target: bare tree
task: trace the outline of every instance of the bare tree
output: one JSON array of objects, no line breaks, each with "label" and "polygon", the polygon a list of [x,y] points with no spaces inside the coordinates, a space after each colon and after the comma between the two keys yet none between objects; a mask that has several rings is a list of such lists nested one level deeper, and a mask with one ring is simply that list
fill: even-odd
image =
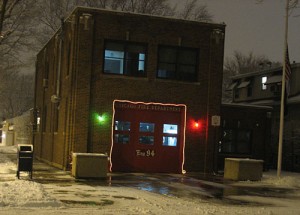
[{"label": "bare tree", "polygon": [[19,115],[28,110],[32,107],[33,103],[33,95],[34,75],[23,75],[25,74],[20,75],[18,72],[14,72],[15,68],[11,70],[6,70],[6,72],[0,73],[1,80],[0,87],[0,97],[1,101],[0,108],[0,112],[2,113],[2,117],[7,118],[11,118]]},{"label": "bare tree", "polygon": [[[290,14],[296,9],[299,9],[299,0],[288,0],[289,2],[289,7],[288,5],[289,9],[288,7]],[[256,0],[257,3],[260,4],[264,2],[266,0]],[[300,16],[300,15],[294,15],[296,16]]]},{"label": "bare tree", "polygon": [[199,5],[197,2],[197,0],[189,0],[185,2],[185,4],[183,10],[179,12],[178,16],[181,18],[189,20],[193,20],[209,22],[212,21],[213,16],[209,13],[206,5]]},{"label": "bare tree", "polygon": [[109,9],[113,10],[124,11],[154,15],[167,16],[175,16],[180,18],[187,19],[202,21],[211,21],[212,17],[209,13],[206,6],[201,5],[195,0],[190,0],[185,3],[184,11],[176,11],[176,6],[171,6],[169,0],[96,0],[53,0],[49,1],[39,1],[36,6],[39,15],[37,16],[35,20],[37,28],[33,34],[36,35],[36,40],[39,42],[40,46],[46,42],[51,34],[53,34],[60,26],[60,18],[65,17],[71,12],[71,10],[77,6],[85,6],[99,8]]},{"label": "bare tree", "polygon": [[32,10],[35,0],[1,0],[0,20],[0,53],[1,59],[0,63],[5,62],[9,57],[11,61],[13,58],[18,59],[18,55],[20,50],[28,45],[28,41],[27,39],[30,34],[30,25],[28,25],[31,20],[31,14]]},{"label": "bare tree", "polygon": [[203,17],[207,16],[207,20],[211,18],[205,6],[201,6],[195,1],[188,1],[185,6],[186,10],[183,17],[181,12],[176,10],[176,6],[171,6],[169,0],[50,0],[0,0],[0,73],[1,77],[0,90],[0,98],[1,100],[0,109],[5,117],[12,117],[17,115],[30,106],[32,99],[32,93],[29,88],[25,88],[25,86],[33,86],[33,77],[22,76],[18,73],[21,69],[20,65],[24,65],[20,52],[23,48],[27,48],[26,53],[30,50],[39,50],[46,42],[53,33],[59,29],[61,22],[61,18],[65,17],[77,6],[86,6],[139,13],[163,16],[176,16],[182,18],[200,20],[204,21]]}]

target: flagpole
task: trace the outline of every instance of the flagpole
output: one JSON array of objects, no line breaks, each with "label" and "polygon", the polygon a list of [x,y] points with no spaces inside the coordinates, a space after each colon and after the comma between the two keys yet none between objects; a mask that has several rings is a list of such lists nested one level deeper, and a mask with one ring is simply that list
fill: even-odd
[{"label": "flagpole", "polygon": [[285,28],[284,47],[283,67],[282,78],[282,85],[281,94],[280,113],[280,120],[279,135],[278,154],[277,172],[277,176],[279,177],[281,176],[282,156],[282,146],[283,140],[284,120],[284,107],[285,91],[286,89],[285,88],[286,82],[285,84],[286,78],[285,76],[286,72],[286,53],[287,49],[288,31],[288,22],[289,4],[289,0],[286,0],[286,6],[285,10],[286,14],[285,21]]}]

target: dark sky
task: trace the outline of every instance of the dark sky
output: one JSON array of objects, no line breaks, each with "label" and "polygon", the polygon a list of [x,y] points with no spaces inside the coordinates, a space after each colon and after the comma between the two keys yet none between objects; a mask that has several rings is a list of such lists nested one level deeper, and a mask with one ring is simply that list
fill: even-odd
[{"label": "dark sky", "polygon": [[[245,54],[251,52],[255,55],[264,55],[272,61],[283,61],[283,56],[285,20],[285,4],[286,0],[265,0],[259,5],[256,0],[197,0],[201,3],[207,5],[209,11],[214,17],[214,22],[219,23],[224,22],[226,26],[225,57],[231,57],[234,51],[237,50]],[[290,61],[295,61],[300,63],[300,8],[293,11],[289,18],[289,28],[288,37]],[[170,0],[182,5],[183,0]]]}]

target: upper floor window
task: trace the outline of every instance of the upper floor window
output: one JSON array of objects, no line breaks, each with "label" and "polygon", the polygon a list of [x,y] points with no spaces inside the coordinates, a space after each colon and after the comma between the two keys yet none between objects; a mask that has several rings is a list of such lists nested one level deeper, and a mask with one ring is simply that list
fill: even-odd
[{"label": "upper floor window", "polygon": [[250,84],[247,89],[247,97],[251,97],[252,95],[252,90],[253,92],[252,87]]},{"label": "upper floor window", "polygon": [[104,73],[124,75],[131,76],[142,76],[142,77],[146,76],[145,69],[146,50],[146,46],[144,45],[134,43],[124,42],[117,42],[107,41],[105,45],[104,68]]},{"label": "upper floor window", "polygon": [[177,47],[172,47],[160,46],[158,54],[158,64],[157,77],[160,78],[166,79],[183,81],[196,82],[197,80],[197,66],[198,50],[196,49]]},{"label": "upper floor window", "polygon": [[266,81],[267,83],[267,77],[265,76],[263,76],[261,80],[261,85],[262,83],[261,88],[262,90],[266,90],[267,88]]},{"label": "upper floor window", "polygon": [[234,94],[234,98],[238,99],[239,97],[239,89],[235,89]]}]

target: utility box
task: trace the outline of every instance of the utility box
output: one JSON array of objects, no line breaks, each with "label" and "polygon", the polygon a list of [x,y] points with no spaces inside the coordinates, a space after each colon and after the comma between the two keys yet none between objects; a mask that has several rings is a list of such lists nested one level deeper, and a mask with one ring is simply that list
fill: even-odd
[{"label": "utility box", "polygon": [[250,159],[246,158],[247,159],[235,158],[225,158],[224,178],[239,181],[247,181],[245,180],[256,181],[261,180],[262,176],[263,168],[263,160]]},{"label": "utility box", "polygon": [[92,153],[73,153],[72,158],[72,176],[76,178],[105,178],[107,177],[108,167],[108,156],[104,154]]}]

